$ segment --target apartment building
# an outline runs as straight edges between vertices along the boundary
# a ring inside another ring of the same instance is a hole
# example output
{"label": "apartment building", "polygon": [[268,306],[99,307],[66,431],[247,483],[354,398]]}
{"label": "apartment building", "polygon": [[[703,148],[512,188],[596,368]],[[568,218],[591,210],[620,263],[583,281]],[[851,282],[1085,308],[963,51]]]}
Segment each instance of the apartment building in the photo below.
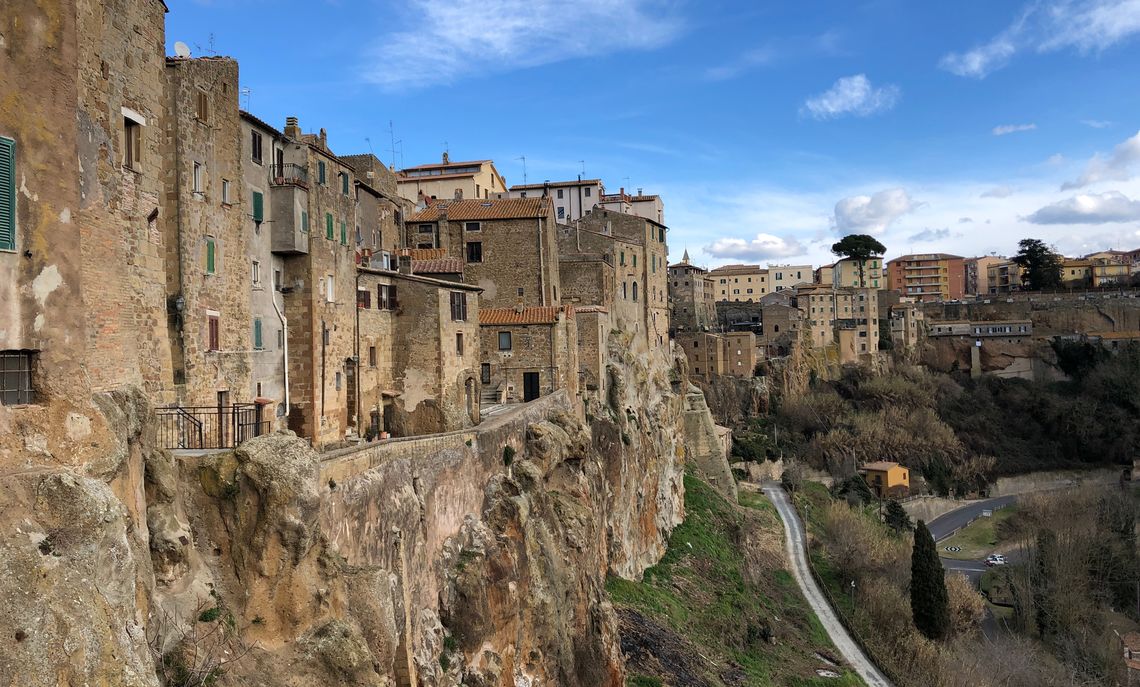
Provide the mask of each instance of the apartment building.
{"label": "apartment building", "polygon": [[883,258],[879,256],[873,256],[866,260],[858,260],[851,258],[845,258],[838,261],[831,268],[831,281],[818,283],[830,283],[837,288],[858,288],[862,287],[878,289],[886,287]]}
{"label": "apartment building", "polygon": [[771,291],[776,292],[786,290],[802,284],[811,284],[814,279],[814,272],[811,265],[774,265],[770,264],[767,269],[768,278]]}
{"label": "apartment building", "polygon": [[888,280],[888,287],[907,297],[911,297],[920,302],[953,300],[962,298],[965,293],[965,271],[963,257],[940,253],[904,255],[887,262]]}
{"label": "apartment building", "polygon": [[758,265],[738,264],[731,264],[715,268],[709,271],[708,276],[713,282],[716,301],[759,301],[761,297],[775,290],[769,283],[769,270]]}
{"label": "apartment building", "polygon": [[964,289],[965,295],[983,295],[991,293],[989,277],[989,267],[1005,262],[1005,258],[994,256],[980,256],[963,260],[964,276]]}
{"label": "apartment building", "polygon": [[556,220],[563,223],[576,221],[582,217],[600,203],[606,191],[600,179],[579,179],[571,181],[547,182],[539,184],[513,185],[506,195],[511,198],[532,198],[536,197],[549,198],[552,202]]}
{"label": "apartment building", "polygon": [[972,338],[979,340],[993,340],[1009,343],[1022,343],[1032,338],[1033,326],[1031,320],[972,321],[960,320],[945,320],[928,322],[927,335],[934,338],[947,337]]}
{"label": "apartment building", "polygon": [[1007,294],[1021,289],[1022,269],[1018,264],[1008,260],[989,265],[987,269],[987,283],[990,294]]}
{"label": "apartment building", "polygon": [[673,331],[687,330],[692,331],[701,330],[714,326],[716,322],[715,291],[713,280],[707,276],[707,270],[692,264],[686,249],[680,262],[668,266],[667,271],[668,282],[667,286],[670,309],[670,326]]}
{"label": "apartment building", "polygon": [[419,165],[396,171],[398,194],[422,208],[437,200],[490,199],[507,191],[505,179],[499,174],[492,160],[480,160],[452,162],[448,153],[444,152],[440,163]]}
{"label": "apartment building", "polygon": [[878,290],[870,288],[862,289],[838,289],[829,286],[811,284],[796,288],[796,307],[803,313],[808,331],[808,339],[812,348],[822,348],[839,343],[841,362],[853,362],[879,350],[879,305]]}

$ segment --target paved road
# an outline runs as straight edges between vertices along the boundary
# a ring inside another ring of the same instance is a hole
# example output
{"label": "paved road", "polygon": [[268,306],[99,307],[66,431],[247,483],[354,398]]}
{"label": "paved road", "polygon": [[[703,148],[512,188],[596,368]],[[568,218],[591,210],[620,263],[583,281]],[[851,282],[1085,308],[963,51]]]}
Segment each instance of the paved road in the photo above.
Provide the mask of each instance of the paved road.
{"label": "paved road", "polygon": [[957,530],[964,526],[974,519],[980,516],[982,511],[988,509],[996,509],[1015,502],[1016,496],[1010,495],[975,502],[944,514],[927,523],[929,529],[935,541],[938,542],[947,538]]}
{"label": "paved road", "polygon": [[802,592],[816,614],[837,649],[847,662],[869,687],[893,687],[891,683],[867,657],[842,624],[813,578],[808,567],[804,543],[805,537],[802,524],[783,489],[777,485],[765,485],[763,491],[774,504],[784,524],[786,534],[785,541],[786,552],[794,576]]}

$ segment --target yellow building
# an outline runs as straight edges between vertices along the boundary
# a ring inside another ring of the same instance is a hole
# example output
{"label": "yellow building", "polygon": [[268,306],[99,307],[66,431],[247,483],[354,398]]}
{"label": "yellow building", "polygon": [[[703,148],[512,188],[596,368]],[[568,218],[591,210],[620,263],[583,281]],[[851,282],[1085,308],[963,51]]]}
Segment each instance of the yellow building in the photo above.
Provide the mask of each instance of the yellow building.
{"label": "yellow building", "polygon": [[451,162],[448,154],[444,152],[441,163],[415,166],[396,172],[398,193],[401,197],[416,203],[427,205],[434,200],[469,199],[489,199],[507,191],[504,178],[499,174],[491,160]]}
{"label": "yellow building", "polygon": [[[884,265],[882,256],[874,256],[864,261],[847,258],[841,259],[834,264],[832,270],[832,283],[836,288],[851,287],[856,288],[863,287],[876,289],[885,288],[887,284],[883,269]],[[860,265],[861,261],[863,271],[863,283],[860,282]]]}
{"label": "yellow building", "polygon": [[1096,287],[1109,286],[1126,283],[1129,279],[1131,274],[1131,268],[1130,264],[1104,259],[1092,259],[1091,272],[1092,285]]}
{"label": "yellow building", "polygon": [[1092,278],[1092,262],[1087,259],[1066,259],[1062,262],[1061,275],[1061,280],[1064,285],[1069,286],[1075,286],[1091,284]]}
{"label": "yellow building", "polygon": [[859,471],[872,491],[880,498],[906,496],[909,492],[910,484],[909,469],[895,462],[878,461],[864,464]]}
{"label": "yellow building", "polygon": [[708,276],[713,282],[717,301],[759,301],[760,297],[770,292],[769,285],[769,270],[758,265],[732,264],[716,268],[709,272]]}

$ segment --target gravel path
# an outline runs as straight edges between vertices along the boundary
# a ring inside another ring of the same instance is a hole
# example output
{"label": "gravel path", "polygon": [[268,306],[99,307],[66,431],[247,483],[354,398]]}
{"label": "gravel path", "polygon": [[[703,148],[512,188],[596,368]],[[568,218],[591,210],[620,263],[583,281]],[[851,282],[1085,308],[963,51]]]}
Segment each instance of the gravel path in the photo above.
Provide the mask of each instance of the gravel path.
{"label": "gravel path", "polygon": [[803,594],[813,609],[837,649],[847,662],[869,687],[893,687],[891,683],[867,657],[842,624],[813,578],[807,564],[803,526],[782,488],[777,485],[765,485],[763,491],[774,504],[784,524],[786,536],[785,547],[793,574]]}

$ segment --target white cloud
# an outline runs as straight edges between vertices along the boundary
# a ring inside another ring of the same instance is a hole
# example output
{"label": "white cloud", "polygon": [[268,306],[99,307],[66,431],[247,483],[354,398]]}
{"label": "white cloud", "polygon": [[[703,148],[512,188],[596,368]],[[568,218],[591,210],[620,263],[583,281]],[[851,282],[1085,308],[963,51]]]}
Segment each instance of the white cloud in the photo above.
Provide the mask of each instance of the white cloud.
{"label": "white cloud", "polygon": [[983,192],[980,196],[982,198],[996,198],[998,199],[1010,197],[1014,192],[1010,186],[1006,185],[996,186]]}
{"label": "white cloud", "polygon": [[706,79],[713,81],[721,81],[735,78],[755,67],[764,66],[772,63],[776,57],[776,51],[770,46],[765,46],[747,51],[732,61],[707,69],[705,73]]}
{"label": "white cloud", "polygon": [[1081,122],[1087,126],[1094,128],[1101,129],[1110,127],[1114,124],[1110,121],[1102,120],[1081,120]]}
{"label": "white cloud", "polygon": [[898,218],[914,210],[917,206],[903,188],[894,188],[878,192],[870,196],[860,195],[844,198],[835,204],[833,219],[833,226],[839,234],[861,233],[880,234]]}
{"label": "white cloud", "polygon": [[875,88],[863,73],[838,79],[830,89],[805,101],[800,113],[806,113],[817,119],[830,119],[847,115],[865,116],[892,109],[900,98],[900,88],[890,84]]}
{"label": "white cloud", "polygon": [[927,228],[909,236],[909,241],[916,242],[933,242],[945,239],[950,237],[951,233],[948,227],[936,229]]}
{"label": "white cloud", "polygon": [[574,4],[574,29],[568,31],[564,20],[565,5],[555,0],[411,0],[406,10],[410,21],[407,29],[378,37],[378,45],[367,57],[366,78],[388,89],[411,88],[450,82],[462,76],[489,74],[625,50],[653,49],[669,42],[679,33],[681,26],[667,6],[658,0],[634,0],[622,4],[603,0],[582,0]]}
{"label": "white cloud", "polygon": [[1131,168],[1140,162],[1140,131],[1137,134],[1114,147],[1112,154],[1107,157],[1097,154],[1088,162],[1084,171],[1078,179],[1064,183],[1060,189],[1064,190],[1078,189],[1102,181],[1110,180],[1115,181],[1124,181],[1131,178]]}
{"label": "white cloud", "polygon": [[786,258],[805,254],[804,246],[796,239],[785,239],[768,233],[758,233],[754,239],[747,241],[736,238],[720,238],[704,248],[705,253],[714,257],[750,261],[759,261],[769,259]]}
{"label": "white cloud", "polygon": [[1100,224],[1114,222],[1124,222],[1140,220],[1140,201],[1134,201],[1118,191],[1110,191],[1100,194],[1079,194],[1070,198],[1045,206],[1027,217],[1026,221],[1036,224]]}
{"label": "white cloud", "polygon": [[1031,124],[1009,125],[1003,125],[995,126],[992,130],[993,136],[1001,136],[1013,133],[1035,130],[1037,127],[1035,123],[1029,123]]}
{"label": "white cloud", "polygon": [[982,78],[1007,64],[1018,52],[1031,51],[1041,53],[1072,49],[1082,54],[1096,53],[1125,40],[1140,32],[1140,0],[1053,0],[1032,3],[1023,10],[1011,25],[989,41],[964,52],[953,52],[944,56],[939,63],[942,68],[960,76]]}
{"label": "white cloud", "polygon": [[958,223],[961,224],[973,223],[974,222],[973,218],[969,217],[961,217],[958,219]]}

